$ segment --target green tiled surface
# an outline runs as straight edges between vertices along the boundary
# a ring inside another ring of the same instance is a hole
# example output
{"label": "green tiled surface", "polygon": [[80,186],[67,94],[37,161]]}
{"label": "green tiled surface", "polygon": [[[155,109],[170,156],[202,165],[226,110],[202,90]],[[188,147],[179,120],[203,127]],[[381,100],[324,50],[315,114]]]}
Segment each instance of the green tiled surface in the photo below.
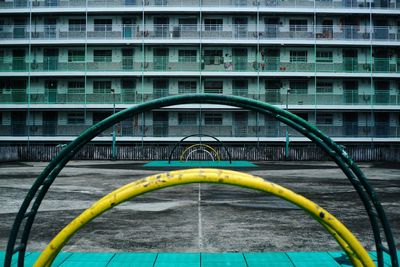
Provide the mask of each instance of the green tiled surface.
{"label": "green tiled surface", "polygon": [[328,255],[330,254],[326,252],[288,252],[287,254],[290,259],[295,266],[298,267],[318,267],[322,266],[327,267],[340,267],[340,264],[335,261],[332,256]]}
{"label": "green tiled surface", "polygon": [[[343,252],[278,252],[256,253],[93,253],[71,252],[61,252],[56,259],[52,266],[71,266],[77,267],[82,266],[105,267],[116,266],[155,267],[266,267],[305,267],[320,266],[329,267],[333,266],[340,267],[347,267],[352,265]],[[39,255],[39,252],[27,252],[25,259],[25,266],[32,266]],[[0,251],[0,267],[4,264],[5,251]],[[375,259],[377,254],[371,251],[370,255]],[[14,257],[12,266],[16,266],[16,257]],[[385,266],[391,266],[388,257]],[[398,254],[400,257],[400,250]]]}
{"label": "green tiled surface", "polygon": [[244,254],[248,267],[257,267],[261,266],[276,267],[285,266],[290,267],[294,267],[294,266],[287,255],[283,252],[271,252],[269,253],[244,253]]}
{"label": "green tiled surface", "polygon": [[201,266],[204,267],[247,267],[246,262],[244,257],[242,253],[223,253],[219,254],[207,253],[203,253],[201,256]]}
{"label": "green tiled surface", "polygon": [[349,266],[353,266],[351,262],[347,257],[347,255],[343,252],[328,252],[329,255],[334,258],[334,260],[340,264],[341,266],[345,267]]}
{"label": "green tiled surface", "polygon": [[154,265],[154,267],[186,267],[184,266],[191,267],[200,267],[200,253],[159,253],[156,261]]}
{"label": "green tiled surface", "polygon": [[146,164],[143,166],[148,167],[256,167],[256,165],[248,161],[231,161],[233,162],[225,161],[172,161],[169,165],[168,161],[152,161]]}
{"label": "green tiled surface", "polygon": [[157,258],[157,254],[153,253],[117,253],[111,260],[107,266],[107,267],[112,266],[112,267],[121,266],[135,266],[139,264],[140,264],[141,267],[153,267],[156,259]]}

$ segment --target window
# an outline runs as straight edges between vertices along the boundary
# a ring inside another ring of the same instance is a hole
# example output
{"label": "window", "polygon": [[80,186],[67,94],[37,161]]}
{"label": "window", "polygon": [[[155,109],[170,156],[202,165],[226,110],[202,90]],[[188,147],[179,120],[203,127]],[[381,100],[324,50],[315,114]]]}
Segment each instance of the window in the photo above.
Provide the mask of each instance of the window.
{"label": "window", "polygon": [[67,113],[67,123],[70,124],[84,124],[85,122],[84,112],[69,112],[71,113]]}
{"label": "window", "polygon": [[135,92],[136,84],[136,80],[127,80],[123,79],[125,80],[121,80],[121,87],[122,91],[126,94],[130,93],[134,93]]}
{"label": "window", "polygon": [[316,62],[321,63],[332,63],[333,61],[333,52],[331,51],[317,51],[316,54]]}
{"label": "window", "polygon": [[69,31],[76,32],[85,32],[86,30],[86,20],[84,19],[69,19]]}
{"label": "window", "polygon": [[290,51],[290,62],[301,62],[306,63],[307,61],[307,51]]}
{"label": "window", "polygon": [[308,114],[306,113],[293,113],[296,115],[306,121],[308,121]]}
{"label": "window", "polygon": [[307,30],[307,20],[299,19],[293,19],[289,20],[290,31],[296,32],[303,31],[301,32],[306,32]]}
{"label": "window", "polygon": [[3,32],[4,31],[4,27],[5,23],[4,20],[1,19],[0,22],[0,32]]}
{"label": "window", "polygon": [[246,97],[247,97],[248,91],[248,81],[246,80],[233,80],[233,95],[241,96]]}
{"label": "window", "polygon": [[221,113],[206,113],[204,116],[204,121],[205,125],[214,125],[212,126],[222,125],[223,120],[222,115]]}
{"label": "window", "polygon": [[194,93],[196,93],[197,86],[197,82],[195,81],[178,81],[178,90],[179,94]]}
{"label": "window", "polygon": [[165,79],[157,79],[153,80],[153,97],[155,98],[159,98],[163,97],[168,96],[169,92],[169,80]]}
{"label": "window", "polygon": [[68,53],[68,62],[84,62],[85,60],[85,50],[69,50]]}
{"label": "window", "polygon": [[84,81],[68,81],[68,93],[71,94],[84,94],[85,92],[85,85]]}
{"label": "window", "polygon": [[223,51],[221,50],[205,50],[204,53],[204,63],[207,65],[214,65],[223,64]]}
{"label": "window", "polygon": [[94,31],[112,31],[112,19],[94,19]]}
{"label": "window", "polygon": [[197,125],[197,113],[193,112],[187,112],[183,113],[178,113],[178,125]]}
{"label": "window", "polygon": [[11,91],[9,81],[4,80],[0,80],[0,94],[10,93]]}
{"label": "window", "polygon": [[4,63],[4,50],[0,50],[0,63]]}
{"label": "window", "polygon": [[333,93],[333,84],[332,82],[328,82],[318,81],[316,85],[316,90],[317,94]]}
{"label": "window", "polygon": [[94,81],[93,84],[93,93],[101,93],[99,94],[111,93],[111,81]]}
{"label": "window", "polygon": [[221,94],[223,93],[223,82],[221,81],[205,81],[204,86],[204,93],[208,93]]}
{"label": "window", "polygon": [[223,25],[223,20],[221,19],[205,19],[205,31],[222,31]]}
{"label": "window", "polygon": [[110,112],[94,112],[93,115],[93,125],[105,119],[111,115],[113,114]]}
{"label": "window", "polygon": [[291,94],[307,94],[308,86],[308,81],[304,80],[293,80],[289,82],[290,86]]}
{"label": "window", "polygon": [[317,112],[316,119],[316,124],[319,125],[332,125],[333,123],[333,114],[328,114],[324,113],[318,114]]}
{"label": "window", "polygon": [[197,18],[181,18],[178,20],[181,31],[192,32],[197,32]]}
{"label": "window", "polygon": [[112,50],[94,50],[94,62],[111,62],[112,60]]}
{"label": "window", "polygon": [[197,60],[197,51],[195,50],[179,50],[178,53],[179,54],[178,61],[181,62],[196,62]]}

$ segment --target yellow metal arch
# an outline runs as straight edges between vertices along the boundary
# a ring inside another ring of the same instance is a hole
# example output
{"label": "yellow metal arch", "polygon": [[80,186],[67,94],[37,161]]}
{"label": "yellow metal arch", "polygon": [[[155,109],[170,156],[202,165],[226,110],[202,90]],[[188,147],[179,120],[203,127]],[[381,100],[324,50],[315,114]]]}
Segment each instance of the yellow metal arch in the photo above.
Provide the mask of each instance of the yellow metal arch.
{"label": "yellow metal arch", "polygon": [[180,160],[181,161],[183,160],[184,156],[187,152],[188,151],[193,148],[196,147],[204,147],[212,151],[216,156],[219,162],[220,160],[220,156],[218,152],[212,147],[206,144],[196,144],[192,145],[188,147],[181,153]]}
{"label": "yellow metal arch", "polygon": [[304,210],[320,223],[338,242],[350,258],[354,266],[375,266],[371,258],[353,234],[338,220],[332,215],[318,205],[288,189],[260,178],[247,174],[228,170],[214,169],[203,169],[193,169],[174,171],[147,177],[128,184],[110,193],[96,202],[72,221],[56,235],[41,254],[33,266],[50,266],[53,261],[61,249],[72,236],[76,232],[86,224],[99,215],[117,205],[139,195],[163,188],[178,185],[193,183],[214,183],[227,184],[244,187],[272,194],[288,201],[296,205]]}

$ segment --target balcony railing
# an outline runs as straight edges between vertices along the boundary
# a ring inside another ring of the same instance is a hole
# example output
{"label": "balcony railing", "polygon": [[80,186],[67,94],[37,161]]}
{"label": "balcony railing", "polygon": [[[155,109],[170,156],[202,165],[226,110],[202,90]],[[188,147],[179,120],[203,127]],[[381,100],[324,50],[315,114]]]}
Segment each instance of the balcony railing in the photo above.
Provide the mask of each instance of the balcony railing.
{"label": "balcony railing", "polygon": [[[363,1],[365,0],[291,0],[201,0],[201,7],[210,8],[216,7],[233,8],[244,8],[256,11],[259,8],[315,8],[333,8],[370,9],[385,9],[387,10],[400,8],[399,3],[395,1],[383,0]],[[86,0],[30,0],[16,0],[12,1],[6,1],[0,2],[0,9],[28,8],[32,7],[32,9],[39,8],[59,8],[96,7],[100,8],[105,7],[126,7],[151,8],[158,7],[162,8],[175,7],[200,7],[199,1],[195,0]]]}
{"label": "balcony railing", "polygon": [[70,61],[63,62],[57,57],[46,56],[40,59],[33,58],[29,61],[27,57],[3,57],[0,63],[0,72],[26,72],[30,70],[32,72],[77,72],[90,71],[94,72],[101,71],[110,71],[123,72],[127,71],[160,72],[182,72],[193,71],[197,72],[201,71],[206,72],[258,72],[262,73],[271,72],[288,73],[286,72],[333,73],[375,73],[400,73],[400,59],[378,58],[373,58],[371,62],[359,63],[357,58],[343,58],[338,62],[289,62],[281,60],[279,57],[265,57],[259,61],[250,60],[249,57],[239,56],[226,58],[217,56],[205,56],[200,59],[197,57],[184,57],[174,58],[159,56],[155,56],[150,59],[145,58],[143,62],[141,57],[124,56],[120,59],[116,60],[110,56],[96,57],[85,62],[78,58]]}
{"label": "balcony railing", "polygon": [[[232,94],[259,100],[272,104],[285,106],[286,104],[299,106],[304,105],[336,105],[356,106],[361,105],[367,106],[376,105],[400,105],[400,93],[394,93],[387,90],[376,89],[375,92],[367,94],[351,90],[346,90],[336,93],[331,93],[315,94],[313,89],[305,89],[304,92],[292,93],[286,99],[286,91],[282,89],[267,89],[257,94],[245,89],[233,89]],[[63,90],[32,87],[29,89],[14,89],[16,88],[3,89],[0,95],[0,104],[98,104],[110,104],[114,103],[114,96],[109,92],[86,92],[82,87],[81,91],[75,91],[64,88]],[[168,88],[158,88],[145,91],[138,89],[123,89],[115,94],[115,104],[136,104],[163,97],[176,94],[169,91]],[[228,93],[223,91],[224,95]]]}
{"label": "balcony railing", "polygon": [[[27,125],[26,122],[13,121],[11,125],[3,125],[0,129],[0,136],[44,136],[76,136],[92,125],[80,124],[59,124],[55,122],[43,122]],[[147,125],[139,125],[132,120],[128,119],[116,125],[116,133],[118,137],[181,137],[198,131],[199,125],[170,125],[166,122],[154,122]],[[392,138],[400,137],[400,125],[393,125],[387,122],[368,122],[373,125],[362,125],[358,123],[345,123],[338,125],[328,124],[316,125],[320,130],[332,137],[357,137]],[[234,121],[229,125],[202,125],[201,128],[203,134],[210,134],[217,137],[285,137],[286,127],[274,121],[265,126],[253,126],[246,122],[238,122]],[[112,133],[112,129],[107,129],[98,136],[101,137],[110,137]],[[301,137],[303,135],[289,128],[289,133],[291,137]]]}
{"label": "balcony railing", "polygon": [[227,40],[251,40],[255,41],[280,40],[303,40],[362,41],[383,41],[400,42],[400,29],[396,26],[376,26],[372,28],[368,26],[340,25],[330,26],[314,25],[290,25],[262,24],[258,25],[252,24],[230,24],[218,25],[218,27],[210,27],[210,25],[184,24],[179,25],[159,24],[148,24],[143,28],[142,24],[128,25],[115,24],[99,25],[64,25],[4,25],[0,34],[0,40],[45,40],[83,40],[130,40],[134,41],[162,39],[163,40],[195,40],[199,39],[210,40],[216,39]]}

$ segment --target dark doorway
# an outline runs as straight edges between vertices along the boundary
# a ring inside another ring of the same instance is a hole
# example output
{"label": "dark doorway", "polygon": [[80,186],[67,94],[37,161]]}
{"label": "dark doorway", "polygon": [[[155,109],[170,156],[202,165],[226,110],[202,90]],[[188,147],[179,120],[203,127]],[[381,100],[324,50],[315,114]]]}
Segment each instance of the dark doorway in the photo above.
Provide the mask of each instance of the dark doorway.
{"label": "dark doorway", "polygon": [[57,101],[57,80],[46,80],[45,83],[45,98],[47,103],[56,103]]}
{"label": "dark doorway", "polygon": [[26,69],[25,54],[26,54],[25,50],[21,49],[15,49],[11,52],[13,53],[12,66],[13,71],[25,71]]}
{"label": "dark doorway", "polygon": [[19,19],[19,18],[14,20],[13,37],[16,39],[22,38],[26,38],[26,27],[27,27],[26,23],[26,19]]}
{"label": "dark doorway", "polygon": [[347,113],[343,113],[343,134],[346,136],[358,137],[358,114],[354,112],[345,112]]}
{"label": "dark doorway", "polygon": [[56,18],[45,18],[44,21],[44,38],[49,39],[55,39],[57,35],[57,22]]}
{"label": "dark doorway", "polygon": [[266,83],[265,84],[266,102],[268,103],[275,104],[279,104],[281,103],[281,99],[280,90],[282,85],[280,80],[268,80],[264,82]]}
{"label": "dark doorway", "polygon": [[25,111],[13,111],[15,112],[11,112],[12,133],[12,136],[22,136],[26,135],[26,128],[27,130],[26,123],[26,115],[27,115]]}
{"label": "dark doorway", "polygon": [[166,79],[156,79],[154,80],[153,81],[153,97],[156,98],[161,98],[169,95],[169,81]]}
{"label": "dark doorway", "polygon": [[130,48],[125,48],[127,49],[122,49],[122,64],[123,70],[133,70],[133,58],[134,50]]}
{"label": "dark doorway", "polygon": [[167,17],[154,17],[154,31],[155,37],[162,38],[168,38],[169,36],[169,18]]}
{"label": "dark doorway", "polygon": [[323,20],[322,25],[322,34],[323,38],[328,39],[332,39],[333,37],[333,20]]}
{"label": "dark doorway", "polygon": [[376,81],[375,80],[374,85],[375,93],[374,91],[375,98],[375,104],[386,104],[390,103],[390,85],[389,81]]}
{"label": "dark doorway", "polygon": [[123,25],[123,37],[126,38],[131,38],[135,36],[135,22],[134,18],[124,18],[122,19]]}
{"label": "dark doorway", "polygon": [[237,38],[241,39],[243,38],[247,38],[248,28],[248,21],[247,17],[234,17],[233,19],[234,33],[234,37]]}
{"label": "dark doorway", "polygon": [[246,70],[248,62],[248,53],[247,48],[234,48],[232,52],[233,60],[234,70],[241,71]]}
{"label": "dark doorway", "polygon": [[389,135],[389,113],[377,112],[378,113],[374,113],[375,121],[375,136],[378,137],[388,137]]}
{"label": "dark doorway", "polygon": [[262,58],[264,58],[264,65],[260,66],[262,67],[262,70],[275,71],[279,70],[280,58],[280,50],[278,49],[266,49],[268,50],[264,51],[265,55],[261,54]]}
{"label": "dark doorway", "polygon": [[247,135],[248,117],[248,113],[246,112],[235,112],[234,115],[234,122],[233,129],[235,138],[236,137],[246,137]]}
{"label": "dark doorway", "polygon": [[163,137],[168,136],[168,121],[169,119],[168,112],[153,112],[153,136],[156,137]]}
{"label": "dark doorway", "polygon": [[347,104],[357,104],[358,102],[358,82],[356,81],[344,81],[343,83],[343,87],[344,103]]}
{"label": "dark doorway", "polygon": [[375,65],[374,71],[381,72],[389,72],[390,65],[389,63],[390,59],[388,50],[386,49],[376,49],[374,52],[373,59],[374,57],[374,67]]}
{"label": "dark doorway", "polygon": [[12,99],[13,103],[21,103],[26,102],[26,90],[27,84],[26,80],[13,80],[15,81],[11,81]]}
{"label": "dark doorway", "polygon": [[270,38],[274,39],[278,37],[279,18],[265,18],[265,34],[266,38]]}
{"label": "dark doorway", "polygon": [[154,48],[153,52],[154,70],[166,70],[167,68],[168,63],[169,59],[168,60],[169,55],[169,51],[168,48]]}
{"label": "dark doorway", "polygon": [[343,63],[344,71],[349,72],[356,72],[358,69],[358,51],[354,49],[344,49],[343,52]]}
{"label": "dark doorway", "polygon": [[43,135],[46,136],[55,136],[57,131],[58,117],[58,113],[56,112],[43,112]]}
{"label": "dark doorway", "polygon": [[43,63],[43,70],[48,71],[54,71],[58,69],[58,49],[50,48],[45,48],[43,51],[43,58],[44,56]]}

